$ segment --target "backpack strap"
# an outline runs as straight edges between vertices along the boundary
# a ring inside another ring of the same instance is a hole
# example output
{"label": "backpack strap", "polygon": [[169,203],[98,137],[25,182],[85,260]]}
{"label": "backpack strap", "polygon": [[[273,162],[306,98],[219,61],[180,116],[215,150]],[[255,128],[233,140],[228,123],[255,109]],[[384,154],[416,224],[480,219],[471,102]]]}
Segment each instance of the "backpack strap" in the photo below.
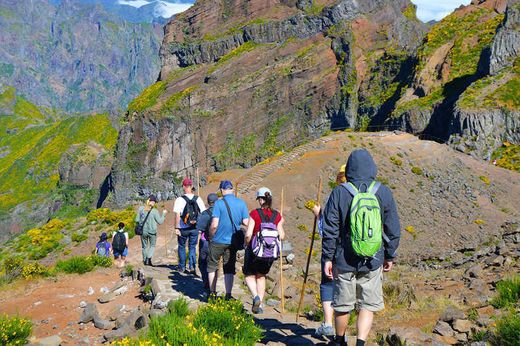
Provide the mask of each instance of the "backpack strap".
{"label": "backpack strap", "polygon": [[345,183],[339,184],[343,187],[350,193],[353,197],[357,195],[359,192],[355,186],[352,183],[348,182],[349,183]]}
{"label": "backpack strap", "polygon": [[276,210],[272,209],[272,215],[270,219],[268,219],[264,212],[262,208],[258,208],[256,209],[260,217],[262,223],[269,223],[267,222],[274,223],[278,215],[278,213]]}
{"label": "backpack strap", "polygon": [[187,205],[190,201],[190,199],[185,195],[180,196],[186,201],[186,203]]}
{"label": "backpack strap", "polygon": [[233,221],[232,215],[231,212],[229,205],[225,199],[226,198],[222,198],[222,200],[224,203],[227,209],[228,214],[231,224],[232,227],[234,232],[238,231],[237,230]]}
{"label": "backpack strap", "polygon": [[381,185],[382,184],[378,181],[373,181],[369,187],[368,190],[369,191],[373,194],[375,195],[380,187]]}

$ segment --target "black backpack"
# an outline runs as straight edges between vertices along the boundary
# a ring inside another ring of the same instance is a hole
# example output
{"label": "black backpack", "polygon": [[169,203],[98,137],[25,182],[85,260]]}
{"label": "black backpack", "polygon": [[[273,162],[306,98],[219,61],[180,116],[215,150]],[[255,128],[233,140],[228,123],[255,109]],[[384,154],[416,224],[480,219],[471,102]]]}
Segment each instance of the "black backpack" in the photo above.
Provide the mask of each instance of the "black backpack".
{"label": "black backpack", "polygon": [[195,226],[200,212],[200,209],[197,203],[198,196],[195,195],[191,200],[187,196],[183,195],[182,198],[186,201],[186,205],[181,215],[181,218],[186,225],[189,226]]}
{"label": "black backpack", "polygon": [[116,233],[113,240],[112,246],[114,251],[121,253],[125,250],[126,246],[126,238],[124,232],[116,232]]}

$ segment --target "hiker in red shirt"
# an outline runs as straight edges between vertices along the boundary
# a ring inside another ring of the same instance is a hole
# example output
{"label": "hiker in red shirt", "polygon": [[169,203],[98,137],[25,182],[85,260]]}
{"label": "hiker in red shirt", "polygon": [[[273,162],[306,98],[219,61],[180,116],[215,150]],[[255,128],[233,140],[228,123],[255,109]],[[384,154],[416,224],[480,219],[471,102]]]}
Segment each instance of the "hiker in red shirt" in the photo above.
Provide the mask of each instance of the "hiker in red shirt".
{"label": "hiker in red shirt", "polygon": [[269,271],[273,262],[279,257],[281,248],[281,241],[284,237],[284,233],[283,224],[284,220],[281,214],[272,208],[272,195],[270,189],[263,187],[256,192],[256,198],[261,208],[251,210],[247,233],[245,237],[246,245],[243,271],[246,283],[253,297],[252,313],[263,313],[261,305],[264,297],[266,284],[266,275]]}

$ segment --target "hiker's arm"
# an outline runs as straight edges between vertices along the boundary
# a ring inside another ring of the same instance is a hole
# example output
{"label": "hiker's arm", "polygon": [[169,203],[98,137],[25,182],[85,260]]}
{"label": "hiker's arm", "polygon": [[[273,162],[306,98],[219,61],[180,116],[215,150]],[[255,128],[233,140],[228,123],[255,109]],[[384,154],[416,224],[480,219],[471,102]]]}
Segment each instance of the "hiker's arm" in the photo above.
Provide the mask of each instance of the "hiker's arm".
{"label": "hiker's arm", "polygon": [[285,220],[282,216],[281,219],[278,224],[277,226],[277,230],[279,235],[280,240],[283,240],[285,237],[285,232],[283,226],[283,224]]}
{"label": "hiker's arm", "polygon": [[397,249],[399,245],[400,237],[400,225],[397,207],[391,192],[386,186],[383,186],[382,194],[381,198],[385,200],[383,207],[384,213],[383,218],[385,238],[384,241],[385,251],[384,252],[386,262],[393,262],[393,261],[397,255]]}
{"label": "hiker's arm", "polygon": [[254,219],[250,218],[248,222],[247,231],[245,237],[245,241],[246,245],[249,245],[250,241],[251,241],[255,224],[255,223]]}
{"label": "hiker's arm", "polygon": [[158,224],[162,224],[165,220],[166,213],[161,213],[155,208],[152,212],[154,215],[155,220],[157,223]]}
{"label": "hiker's arm", "polygon": [[175,231],[176,235],[180,235],[180,213],[175,212],[175,225],[174,223]]}
{"label": "hiker's arm", "polygon": [[213,237],[215,233],[219,223],[219,218],[214,217],[212,220],[209,233],[211,238]]}
{"label": "hiker's arm", "polygon": [[322,250],[322,258],[325,262],[328,261],[332,262],[336,251],[337,241],[340,236],[340,224],[341,224],[339,207],[340,203],[340,189],[336,188],[332,192],[326,205],[323,211],[323,227]]}

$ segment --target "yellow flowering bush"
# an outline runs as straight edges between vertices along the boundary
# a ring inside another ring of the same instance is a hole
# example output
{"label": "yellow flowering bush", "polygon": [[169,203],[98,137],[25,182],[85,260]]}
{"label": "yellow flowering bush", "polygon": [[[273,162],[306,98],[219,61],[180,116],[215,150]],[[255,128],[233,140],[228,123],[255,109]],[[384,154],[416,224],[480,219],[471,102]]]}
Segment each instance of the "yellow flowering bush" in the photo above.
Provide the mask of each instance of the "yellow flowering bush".
{"label": "yellow flowering bush", "polygon": [[87,221],[92,222],[94,221],[98,223],[109,225],[115,227],[117,226],[119,222],[123,222],[125,225],[125,229],[128,231],[130,239],[134,236],[135,220],[136,213],[131,206],[121,211],[112,211],[108,208],[101,208],[93,210],[87,215]]}
{"label": "yellow flowering bush", "polygon": [[305,208],[306,208],[312,211],[312,210],[317,203],[315,200],[308,200],[305,204]]}
{"label": "yellow flowering bush", "polygon": [[20,317],[10,317],[6,314],[2,314],[4,315],[0,315],[0,344],[5,345],[25,345],[32,331],[32,324],[30,320]]}
{"label": "yellow flowering bush", "polygon": [[46,257],[51,252],[60,246],[60,241],[63,237],[61,230],[67,225],[64,221],[57,219],[52,219],[46,224],[39,228],[34,228],[19,236],[16,241],[16,250],[19,252],[26,252],[28,258],[34,260],[40,259]]}
{"label": "yellow flowering bush", "polygon": [[244,311],[240,301],[226,301],[220,298],[213,300],[193,313],[189,311],[187,302],[183,298],[169,303],[167,315],[151,319],[148,332],[137,340],[128,338],[113,342],[112,345],[123,346],[141,346],[156,345],[160,346],[187,345],[208,345],[215,346],[254,345],[262,338],[262,330],[254,322],[253,317]]}

